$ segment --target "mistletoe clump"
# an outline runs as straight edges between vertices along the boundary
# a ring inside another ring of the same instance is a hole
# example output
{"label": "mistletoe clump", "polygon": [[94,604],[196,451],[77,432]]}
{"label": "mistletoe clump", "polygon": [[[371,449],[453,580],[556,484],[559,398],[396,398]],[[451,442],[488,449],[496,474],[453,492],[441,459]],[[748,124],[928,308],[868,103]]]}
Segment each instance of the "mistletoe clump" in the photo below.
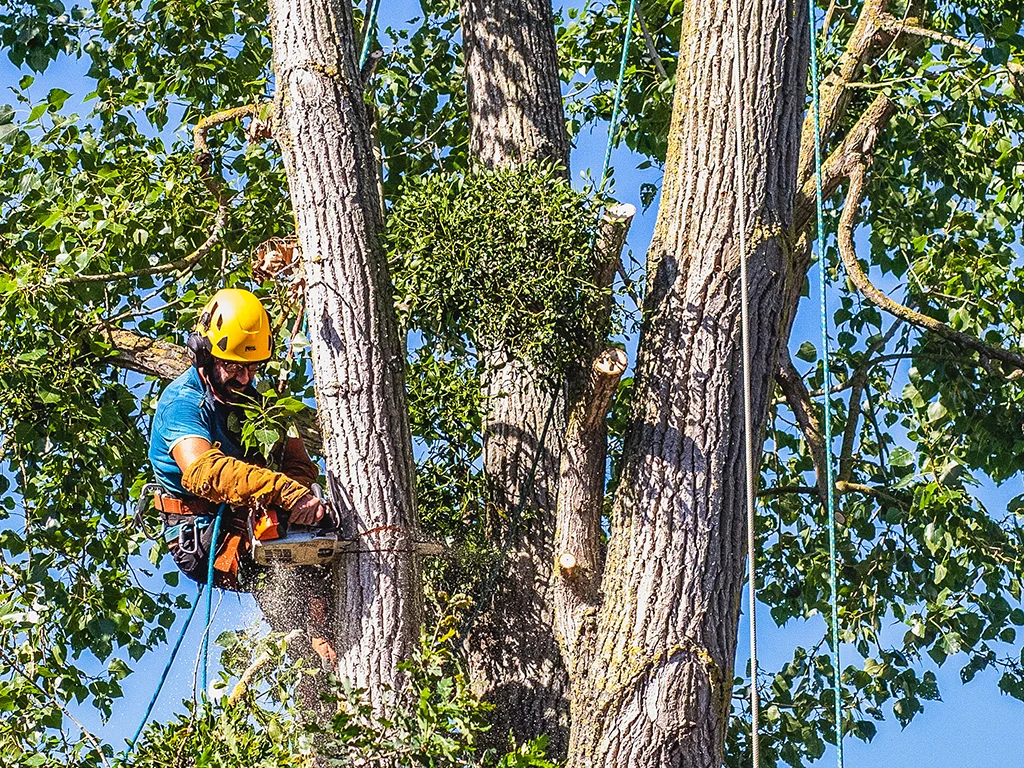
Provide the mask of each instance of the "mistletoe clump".
{"label": "mistletoe clump", "polygon": [[600,205],[593,197],[575,191],[557,168],[549,165],[531,165],[512,170],[436,174],[407,182],[389,214],[387,236],[401,324],[443,341],[467,340],[481,348],[499,348],[553,375],[577,360],[593,339],[605,337],[609,329],[599,308],[609,289],[596,285],[593,249]]}

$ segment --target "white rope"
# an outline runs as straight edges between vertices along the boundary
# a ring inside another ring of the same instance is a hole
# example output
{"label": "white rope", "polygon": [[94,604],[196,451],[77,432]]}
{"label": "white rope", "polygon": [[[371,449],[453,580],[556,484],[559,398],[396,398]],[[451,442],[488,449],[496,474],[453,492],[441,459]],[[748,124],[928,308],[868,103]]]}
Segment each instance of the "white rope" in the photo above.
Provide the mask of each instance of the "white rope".
{"label": "white rope", "polygon": [[742,102],[742,84],[743,80],[738,0],[733,0],[731,7],[733,19],[733,58],[736,152],[736,212],[738,223],[741,287],[741,320],[743,365],[744,449],[746,488],[748,582],[751,672],[750,691],[751,723],[751,751],[753,768],[760,768],[759,745],[759,698],[757,686],[756,594],[755,477],[752,418],[750,361],[750,330],[749,325],[746,228],[746,185],[744,155],[744,128]]}

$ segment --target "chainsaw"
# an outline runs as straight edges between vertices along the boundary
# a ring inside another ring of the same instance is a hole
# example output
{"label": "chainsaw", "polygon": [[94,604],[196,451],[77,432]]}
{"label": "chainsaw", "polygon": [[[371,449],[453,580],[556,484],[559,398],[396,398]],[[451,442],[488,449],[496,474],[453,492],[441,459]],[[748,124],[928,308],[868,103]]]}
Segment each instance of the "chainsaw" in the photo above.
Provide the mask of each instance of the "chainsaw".
{"label": "chainsaw", "polygon": [[314,484],[310,489],[322,503],[327,511],[327,523],[318,528],[291,528],[285,523],[279,522],[276,513],[263,514],[258,520],[252,514],[249,518],[249,529],[253,560],[262,565],[279,564],[289,566],[325,565],[331,563],[341,552],[347,543],[339,540],[339,517],[335,509],[318,485]]}

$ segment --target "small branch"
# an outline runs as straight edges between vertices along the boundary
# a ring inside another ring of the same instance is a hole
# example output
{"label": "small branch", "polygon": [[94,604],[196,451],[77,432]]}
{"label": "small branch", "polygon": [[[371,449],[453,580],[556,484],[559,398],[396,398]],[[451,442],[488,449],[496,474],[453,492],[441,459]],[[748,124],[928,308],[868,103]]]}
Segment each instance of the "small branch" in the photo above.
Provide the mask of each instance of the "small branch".
{"label": "small branch", "polygon": [[[857,493],[862,494],[901,508],[907,508],[908,503],[882,489],[859,483],[836,481],[835,491],[840,494]],[[791,494],[818,495],[820,492],[817,486],[790,485],[767,488],[758,493],[758,498],[768,499]],[[845,524],[845,520],[839,520],[840,524]]]}
{"label": "small branch", "polygon": [[61,711],[80,731],[96,752],[106,768],[111,767],[99,742],[60,702],[55,696],[44,689],[19,665],[17,661],[0,648],[0,657],[35,689]]}
{"label": "small branch", "polygon": [[53,281],[57,285],[76,285],[94,283],[104,283],[155,275],[188,271],[207,255],[220,242],[227,224],[230,208],[226,199],[221,199],[218,203],[213,226],[206,240],[191,254],[182,259],[165,264],[131,271],[118,271],[100,274],[67,276]]}
{"label": "small branch", "polygon": [[1024,358],[1018,353],[984,343],[979,339],[951,328],[942,322],[911,309],[891,299],[872,284],[861,267],[856,255],[853,236],[860,206],[864,196],[866,162],[863,158],[851,171],[849,193],[839,221],[837,237],[839,251],[849,278],[863,295],[882,310],[911,324],[929,331],[964,348],[977,352],[984,358],[995,359],[1008,364],[1024,372]]}
{"label": "small branch", "polygon": [[[255,675],[264,667],[272,661],[275,656],[268,650],[264,650],[243,673],[229,695],[228,700],[229,705],[234,704],[247,692]],[[286,645],[294,641],[303,633],[297,629],[288,633],[284,639]]]}
{"label": "small branch", "polygon": [[820,421],[814,412],[810,395],[802,378],[793,363],[787,348],[783,345],[780,355],[777,381],[802,433],[811,457],[816,479],[816,488],[822,501],[827,500],[827,475],[826,470],[828,458]]}
{"label": "small branch", "polygon": [[243,106],[220,111],[211,115],[201,118],[193,129],[193,143],[196,163],[208,174],[212,159],[207,139],[209,130],[213,127],[244,117],[258,117],[259,104],[251,104]]}
{"label": "small branch", "polygon": [[639,23],[644,39],[647,51],[659,75],[662,80],[667,80],[668,76],[657,50],[654,40],[645,21],[644,17],[638,4],[635,10],[637,19]]}
{"label": "small branch", "polygon": [[[899,19],[887,13],[882,13],[879,18],[882,28],[895,35],[906,34],[939,42],[980,57],[984,54],[984,49],[959,38],[934,30],[919,26],[915,23],[917,19]],[[1013,75],[1024,75],[1024,65],[1013,61],[1009,61],[1003,67]]]}

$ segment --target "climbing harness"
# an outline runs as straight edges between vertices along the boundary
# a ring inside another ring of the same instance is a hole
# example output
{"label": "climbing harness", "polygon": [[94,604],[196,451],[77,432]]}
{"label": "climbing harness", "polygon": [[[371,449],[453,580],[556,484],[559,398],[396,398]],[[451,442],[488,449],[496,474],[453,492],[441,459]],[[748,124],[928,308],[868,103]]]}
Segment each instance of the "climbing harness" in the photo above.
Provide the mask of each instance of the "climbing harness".
{"label": "climbing harness", "polygon": [[823,365],[823,417],[829,539],[829,569],[831,624],[831,653],[832,659],[835,726],[835,742],[838,768],[844,768],[843,745],[842,698],[839,633],[836,523],[837,519],[832,452],[831,388],[830,349],[828,333],[827,281],[824,245],[823,191],[818,82],[818,58],[816,36],[815,0],[808,0],[810,33],[810,75],[812,95],[811,109],[813,118],[817,238]]}
{"label": "climbing harness", "polygon": [[736,157],[736,208],[740,265],[743,407],[744,413],[744,455],[746,502],[749,616],[751,737],[752,765],[756,768],[760,767],[759,744],[759,694],[757,686],[758,665],[757,657],[756,592],[756,472],[754,460],[754,437],[752,411],[749,308],[747,267],[746,214],[746,185],[744,155],[744,127],[742,103],[742,91],[743,77],[738,2],[732,2],[731,7],[733,18],[733,57]]}
{"label": "climbing harness", "polygon": [[612,114],[609,126],[606,148],[601,175],[598,188],[598,194],[604,191],[610,172],[611,156],[621,108],[621,99],[623,91],[628,54],[631,42],[633,22],[637,7],[637,0],[631,0],[628,11],[625,34],[613,104]]}

